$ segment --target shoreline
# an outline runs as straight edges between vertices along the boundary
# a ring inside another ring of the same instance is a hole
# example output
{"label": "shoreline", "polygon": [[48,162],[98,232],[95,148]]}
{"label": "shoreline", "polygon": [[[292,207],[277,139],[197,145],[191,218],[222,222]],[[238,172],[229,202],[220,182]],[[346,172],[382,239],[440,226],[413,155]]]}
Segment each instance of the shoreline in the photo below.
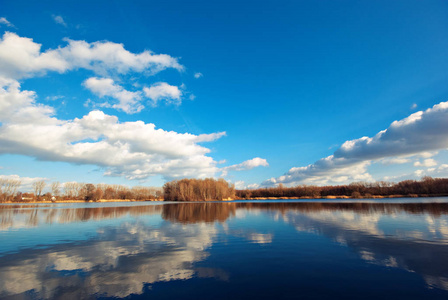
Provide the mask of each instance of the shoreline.
{"label": "shoreline", "polygon": [[315,200],[322,199],[351,199],[355,200],[372,199],[386,199],[409,198],[415,198],[448,197],[446,194],[434,195],[423,194],[419,195],[415,194],[405,195],[400,195],[389,195],[385,196],[379,195],[373,195],[366,197],[356,197],[356,198],[344,195],[338,196],[328,195],[330,196],[322,196],[312,197],[308,196],[296,197],[258,197],[235,199],[236,200],[293,200],[298,199],[296,200],[309,199],[317,199]]}
{"label": "shoreline", "polygon": [[27,201],[10,201],[0,202],[0,204],[48,204],[69,203],[105,203],[126,202],[161,202],[165,201],[163,199],[145,200],[123,199],[103,199],[96,201],[91,200],[85,201],[87,200],[54,200],[56,201],[49,200],[35,201],[37,200]]}
{"label": "shoreline", "polygon": [[[312,197],[308,196],[296,197],[261,197],[245,198],[225,199],[221,202],[238,201],[265,200],[314,200],[323,200],[346,199],[358,200],[371,199],[388,199],[411,198],[438,197],[448,197],[448,195],[431,195],[423,194],[421,195],[413,194],[411,195],[387,195],[389,196],[373,195],[368,197],[364,197],[354,198],[344,195],[340,196],[328,196]],[[59,200],[53,201],[49,200],[37,201],[36,200],[30,201],[10,201],[0,202],[0,204],[47,204],[70,203],[106,203],[129,202],[164,202],[163,197],[158,199],[145,200],[123,199],[102,199],[97,201],[89,200]],[[175,201],[184,203],[189,202],[216,202],[220,200],[210,200],[208,201]]]}

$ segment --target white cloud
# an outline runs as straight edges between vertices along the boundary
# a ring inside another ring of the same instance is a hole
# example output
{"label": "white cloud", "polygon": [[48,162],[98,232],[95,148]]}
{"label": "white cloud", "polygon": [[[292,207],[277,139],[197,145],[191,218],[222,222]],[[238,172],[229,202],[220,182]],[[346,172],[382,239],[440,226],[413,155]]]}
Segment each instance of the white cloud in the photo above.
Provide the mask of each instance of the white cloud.
{"label": "white cloud", "polygon": [[35,93],[32,91],[20,91],[20,84],[16,81],[7,79],[0,77],[0,123],[6,123],[11,121],[20,122],[32,121],[38,119],[45,118],[49,115],[53,114],[54,110],[50,106],[39,105],[34,103],[35,99]]}
{"label": "white cloud", "polygon": [[422,177],[425,173],[426,174],[425,170],[417,170],[413,173],[418,177]]}
{"label": "white cloud", "polygon": [[[383,158],[378,161],[384,165],[386,165],[403,164],[412,162],[414,160],[425,158],[425,159],[430,158],[438,154],[438,151],[433,151],[429,152],[423,152],[416,154],[407,155],[403,156],[391,157]],[[414,163],[414,166],[423,166],[419,164],[421,163]],[[432,159],[427,161],[427,163],[432,162],[436,162]]]}
{"label": "white cloud", "polygon": [[14,27],[14,25],[8,21],[5,17],[0,17],[0,24],[6,25],[8,27]]}
{"label": "white cloud", "polygon": [[48,96],[44,99],[46,100],[49,101],[54,101],[59,100],[64,98],[64,96],[60,95],[57,95],[53,96]]}
{"label": "white cloud", "polygon": [[409,158],[399,157],[395,157],[393,158],[386,158],[381,160],[381,163],[385,165],[389,165],[400,164],[409,163],[411,160]]}
{"label": "white cloud", "polygon": [[265,181],[263,185],[274,185],[280,183],[290,184],[307,183],[324,184],[353,181],[368,180],[374,179],[367,172],[367,166],[373,162],[381,159],[408,156],[419,154],[425,156],[430,152],[448,148],[448,102],[442,102],[426,110],[417,112],[399,121],[395,121],[385,130],[381,131],[373,137],[363,137],[359,139],[347,141],[331,155],[305,167],[296,167],[289,170],[285,175]]}
{"label": "white cloud", "polygon": [[61,26],[67,27],[67,25],[62,16],[56,15],[52,15],[54,21],[58,24],[63,25]]}
{"label": "white cloud", "polygon": [[229,166],[221,168],[222,174],[222,176],[226,176],[228,171],[236,171],[249,170],[259,166],[263,166],[265,167],[269,166],[269,165],[266,159],[262,159],[262,158],[257,157],[243,162],[242,163]]}
{"label": "white cloud", "polygon": [[78,41],[66,39],[67,45],[56,49],[51,49],[41,52],[41,44],[35,43],[32,39],[21,37],[14,33],[6,32],[0,40],[0,76],[13,79],[17,79],[35,76],[44,74],[49,71],[53,71],[61,73],[78,68],[82,68],[90,70],[102,76],[106,76],[110,73],[125,74],[131,72],[141,72],[151,75],[161,71],[167,68],[173,68],[181,71],[184,67],[178,63],[177,59],[165,54],[155,54],[147,50],[139,54],[135,54],[125,50],[124,45],[106,41],[89,43],[85,41]]}
{"label": "white cloud", "polygon": [[244,181],[237,181],[234,183],[235,189],[242,190],[240,189],[245,189],[246,187],[246,185]]}
{"label": "white cloud", "polygon": [[177,59],[165,54],[155,54],[147,50],[139,54],[134,54],[124,49],[124,45],[106,41],[104,42],[98,42],[88,43],[84,41],[76,41],[67,39],[68,45],[53,51],[65,58],[70,64],[72,68],[81,68],[90,69],[99,74],[106,74],[112,70],[120,74],[124,74],[131,71],[140,72],[147,72],[150,74],[154,74],[168,68],[173,68],[181,71],[184,67],[178,63]]}
{"label": "white cloud", "polygon": [[251,184],[247,184],[243,181],[237,181],[234,183],[235,189],[241,190],[246,189],[256,189],[260,187],[260,185],[256,183]]}
{"label": "white cloud", "polygon": [[440,171],[448,171],[448,164],[443,164],[439,166],[438,169]]}
{"label": "white cloud", "polygon": [[417,104],[415,103],[414,102],[411,106],[411,109],[416,109],[417,108]]}
{"label": "white cloud", "polygon": [[419,167],[430,167],[437,166],[437,162],[433,159],[426,159],[422,162],[420,162],[418,161],[414,163],[414,166]]}
{"label": "white cloud", "polygon": [[[174,68],[178,70],[183,70],[183,66],[178,63],[176,59],[164,54],[154,54],[148,50],[138,54],[134,54],[124,49],[123,45],[105,41],[90,43],[83,41],[66,40],[69,45],[41,52],[41,45],[28,38],[21,37],[14,33],[6,32],[0,40],[0,76],[5,80],[15,80],[42,75],[49,71],[55,71],[60,73],[79,68],[88,69],[103,76],[113,74],[117,75],[132,72],[139,72],[151,75],[167,68]],[[135,113],[144,108],[140,102],[143,96],[143,91],[134,92],[126,90],[111,79],[93,77],[85,80],[84,85],[100,97],[111,97],[119,101],[118,103],[110,104],[106,102],[97,106],[116,108],[127,113]],[[164,82],[159,82],[144,90],[145,95],[152,99],[154,103],[163,99],[169,102],[181,103],[182,91],[176,86],[172,86]]]}
{"label": "white cloud", "polygon": [[41,45],[33,42],[32,39],[24,38],[20,37],[14,33],[6,32],[0,40],[0,76],[16,79],[29,76],[33,74],[42,73],[49,70],[59,72],[63,72],[69,68],[69,64],[59,55],[54,50],[43,53],[40,52]]}
{"label": "white cloud", "polygon": [[143,88],[145,95],[153,101],[154,105],[157,105],[157,101],[164,100],[169,103],[174,101],[175,103],[180,104],[181,102],[182,91],[176,86],[169,85],[168,83],[163,82],[154,83],[150,88],[146,87]]}
{"label": "white cloud", "polygon": [[430,158],[438,154],[438,151],[432,151],[428,152],[422,152],[416,155],[422,158]]}
{"label": "white cloud", "polygon": [[70,120],[63,120],[53,117],[54,109],[49,106],[37,104],[35,100],[36,94],[31,91],[21,91],[19,83],[13,80],[7,80],[0,78],[0,121],[2,125],[0,129],[0,153],[11,153],[31,156],[41,160],[69,162],[79,164],[92,164],[105,168],[105,174],[112,176],[121,176],[131,179],[142,179],[155,175],[161,175],[168,179],[182,177],[203,177],[212,176],[218,171],[215,160],[205,155],[211,151],[198,143],[213,141],[222,137],[225,133],[217,133],[197,135],[186,133],[182,134],[155,128],[154,124],[138,121],[121,123],[116,116],[107,115],[101,111],[93,111],[83,117]]}
{"label": "white cloud", "polygon": [[443,177],[448,177],[448,164],[441,164],[439,165],[440,166],[427,168],[426,170],[422,169],[420,169],[410,172],[404,173],[394,176],[386,176],[380,179],[380,180],[397,182],[410,179],[418,180],[422,178],[421,177],[425,176],[429,176],[438,178]]}
{"label": "white cloud", "polygon": [[[172,68],[182,71],[184,67],[178,63],[177,59],[165,54],[155,54],[147,50],[136,54],[125,49],[123,45],[107,41],[95,42],[78,41],[66,39],[66,45],[42,51],[42,45],[11,32],[6,32],[0,40],[0,153],[11,153],[25,155],[48,161],[62,161],[77,164],[91,164],[104,168],[104,174],[110,176],[120,176],[130,179],[145,179],[151,176],[159,175],[167,179],[183,177],[210,177],[220,171],[252,169],[257,166],[268,166],[266,160],[257,158],[232,166],[219,169],[217,163],[207,155],[211,150],[200,144],[220,139],[226,132],[197,135],[157,129],[155,125],[141,121],[129,122],[120,122],[118,117],[95,110],[79,118],[64,120],[57,117],[55,109],[51,106],[37,103],[37,94],[33,91],[21,90],[19,80],[44,75],[48,72],[62,73],[82,68],[94,72],[97,76],[90,77],[83,82],[84,86],[100,98],[107,97],[114,98],[112,102],[96,103],[89,99],[83,105],[87,107],[110,107],[134,114],[144,108],[141,102],[144,97],[149,97],[156,105],[158,101],[180,104],[183,97],[184,85],[177,87],[164,82],[159,82],[135,92],[127,90],[117,83],[121,75],[135,72],[152,75],[167,68]],[[60,96],[50,97],[46,100],[54,100]]]}
{"label": "white cloud", "polygon": [[95,94],[100,97],[111,97],[117,99],[119,103],[111,105],[111,107],[116,109],[121,110],[129,114],[140,112],[144,107],[144,106],[140,104],[142,97],[140,92],[133,92],[125,90],[124,88],[117,84],[110,78],[102,78],[92,77],[84,81],[83,85]]}
{"label": "white cloud", "polygon": [[199,72],[198,72],[194,74],[194,78],[198,79],[199,78],[203,77],[203,74]]}

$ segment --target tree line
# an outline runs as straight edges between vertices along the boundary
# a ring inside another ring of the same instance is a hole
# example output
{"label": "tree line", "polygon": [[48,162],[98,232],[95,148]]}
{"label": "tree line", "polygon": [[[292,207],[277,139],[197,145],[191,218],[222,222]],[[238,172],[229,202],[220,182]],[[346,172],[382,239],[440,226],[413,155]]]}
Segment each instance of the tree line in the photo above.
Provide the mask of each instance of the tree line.
{"label": "tree line", "polygon": [[352,198],[356,198],[378,196],[384,196],[384,197],[397,195],[400,196],[448,196],[448,178],[434,178],[426,176],[419,181],[415,180],[406,180],[396,183],[382,181],[376,182],[358,182],[345,185],[327,186],[301,185],[293,187],[286,187],[280,184],[279,186],[270,188],[236,190],[236,197],[242,199],[280,197],[304,197],[317,198],[329,196],[347,196]]}
{"label": "tree line", "polygon": [[235,195],[235,190],[233,185],[221,178],[219,179],[208,178],[204,179],[185,179],[168,182],[163,186],[164,201],[202,201],[234,199]]}
{"label": "tree line", "polygon": [[122,185],[100,184],[69,182],[62,184],[56,181],[48,184],[45,180],[35,181],[32,185],[33,193],[22,193],[18,191],[21,185],[21,180],[0,178],[0,202],[14,201],[19,202],[46,200],[76,200],[97,201],[101,199],[110,200],[114,199],[121,200],[135,200],[139,201],[161,199],[162,197],[167,201],[201,201],[279,197],[294,198],[318,198],[330,196],[344,196],[354,198],[366,198],[374,196],[408,196],[412,197],[421,196],[448,196],[448,178],[437,178],[425,177],[420,180],[406,180],[396,183],[382,181],[378,182],[358,182],[345,185],[327,186],[301,185],[293,187],[286,187],[281,184],[277,187],[253,189],[235,190],[234,186],[223,179],[215,179],[211,178],[203,179],[182,179],[165,183],[163,189],[151,187],[136,186],[131,188]]}
{"label": "tree line", "polygon": [[[0,202],[15,201],[25,202],[29,201],[52,200],[90,200],[97,201],[101,199],[112,200],[110,199],[129,200],[136,200],[140,201],[147,200],[154,200],[162,197],[162,190],[159,188],[139,186],[135,186],[131,188],[121,185],[81,183],[77,182],[67,182],[63,184],[57,181],[49,184],[44,180],[36,181],[32,183],[32,193],[23,193],[17,190],[21,187],[21,181],[12,179],[0,179]],[[46,186],[49,191],[44,193]]]}
{"label": "tree line", "polygon": [[[95,184],[88,183],[66,182],[63,187],[64,191],[63,198],[67,199],[90,200],[97,201],[101,199],[109,200],[113,199],[130,200],[136,200],[140,201],[145,200],[152,200],[163,197],[161,189],[152,187],[136,186],[130,188],[126,186],[116,184],[112,185],[108,184]],[[53,185],[52,186],[53,195],[56,191]]]}

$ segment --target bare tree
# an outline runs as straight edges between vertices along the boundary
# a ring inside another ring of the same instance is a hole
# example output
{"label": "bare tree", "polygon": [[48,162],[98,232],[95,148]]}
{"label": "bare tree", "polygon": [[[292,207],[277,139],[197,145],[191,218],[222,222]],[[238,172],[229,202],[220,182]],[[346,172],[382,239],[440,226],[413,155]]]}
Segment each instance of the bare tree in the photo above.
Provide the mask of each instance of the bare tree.
{"label": "bare tree", "polygon": [[37,195],[39,198],[42,194],[42,192],[46,185],[46,184],[45,180],[41,180],[39,181],[35,181],[32,185],[34,192],[35,196]]}
{"label": "bare tree", "polygon": [[86,184],[81,182],[76,184],[76,194],[77,199],[85,200],[85,198],[87,195],[87,193]]}
{"label": "bare tree", "polygon": [[2,197],[4,201],[12,200],[12,199],[17,192],[17,191],[21,184],[21,180],[7,179],[0,179],[0,195],[4,196]]}
{"label": "bare tree", "polygon": [[205,179],[187,179],[177,180],[165,183],[164,188],[164,199],[170,201],[198,201],[219,200],[232,199],[235,195],[234,186],[223,179],[216,180],[212,178],[207,178]]}
{"label": "bare tree", "polygon": [[60,187],[61,185],[59,181],[56,181],[51,184],[52,195],[56,197],[60,195]]}
{"label": "bare tree", "polygon": [[6,182],[6,179],[0,178],[0,199],[5,200],[3,199],[7,197],[4,194],[4,186]]}
{"label": "bare tree", "polygon": [[69,199],[73,199],[74,198],[76,194],[76,190],[77,184],[76,182],[66,182],[64,185],[64,192],[65,196],[69,198]]}

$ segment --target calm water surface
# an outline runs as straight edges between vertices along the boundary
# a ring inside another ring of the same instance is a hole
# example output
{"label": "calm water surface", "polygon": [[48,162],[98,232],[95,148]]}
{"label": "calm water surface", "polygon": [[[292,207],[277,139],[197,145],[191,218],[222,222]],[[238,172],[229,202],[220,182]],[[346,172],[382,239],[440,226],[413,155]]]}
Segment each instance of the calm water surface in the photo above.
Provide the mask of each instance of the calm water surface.
{"label": "calm water surface", "polygon": [[444,198],[354,202],[318,201],[199,203],[104,203],[33,205],[0,205],[0,299],[89,299],[98,298],[157,299],[431,299],[448,299],[448,200]]}

